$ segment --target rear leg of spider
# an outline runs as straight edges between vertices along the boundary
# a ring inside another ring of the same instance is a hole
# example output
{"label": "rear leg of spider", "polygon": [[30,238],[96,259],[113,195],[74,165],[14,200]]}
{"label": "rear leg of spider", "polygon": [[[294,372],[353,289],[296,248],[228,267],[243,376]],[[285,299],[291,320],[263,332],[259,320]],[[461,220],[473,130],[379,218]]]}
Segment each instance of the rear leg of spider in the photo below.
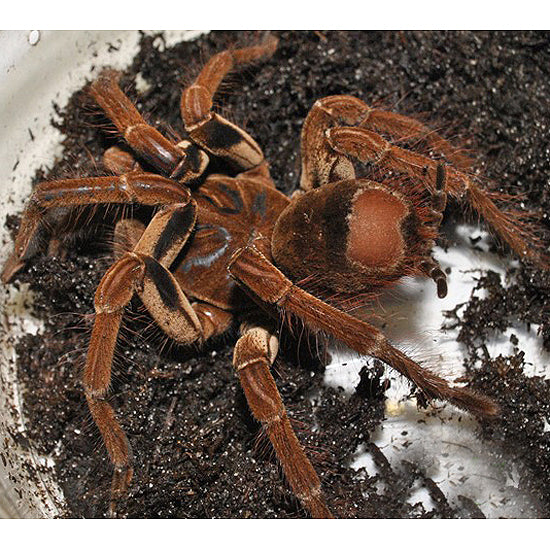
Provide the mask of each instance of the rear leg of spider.
{"label": "rear leg of spider", "polygon": [[[497,235],[504,242],[521,258],[532,261],[545,268],[549,265],[548,255],[533,226],[528,219],[533,217],[531,213],[512,209],[502,210],[494,203],[510,201],[514,198],[495,192],[489,192],[478,185],[474,178],[458,170],[451,165],[447,165],[445,182],[448,195],[471,206]],[[345,156],[351,156],[365,163],[371,163],[387,170],[407,175],[414,181],[423,184],[430,193],[434,191],[438,168],[441,163],[430,158],[392,144],[376,133],[361,127],[337,127],[328,129],[325,133],[327,141],[333,150]]]}
{"label": "rear leg of spider", "polygon": [[[444,164],[439,164],[437,168],[434,188],[431,192],[431,211],[433,219],[432,226],[435,231],[438,231],[442,220],[447,201],[446,186],[446,168]],[[432,257],[431,252],[434,242],[430,241],[427,245],[426,257],[420,261],[419,268],[426,276],[431,278],[436,283],[438,298],[444,298],[447,294],[448,290],[446,276],[438,262]]]}
{"label": "rear leg of spider", "polygon": [[483,417],[491,417],[497,415],[500,408],[490,399],[464,388],[450,386],[448,382],[411,359],[391,345],[382,332],[373,326],[341,311],[329,305],[298,287],[253,246],[249,245],[235,254],[229,267],[230,273],[251,292],[252,296],[295,315],[304,322],[309,329],[315,332],[320,331],[333,337],[362,355],[368,355],[379,359],[399,372],[411,381],[423,394],[427,399],[438,399],[446,401],[464,410]]}
{"label": "rear leg of spider", "polygon": [[413,118],[371,107],[361,100],[352,96],[338,95],[326,97],[316,101],[305,120],[302,130],[301,142],[302,164],[300,188],[305,191],[312,189],[330,182],[355,178],[355,171],[350,160],[339,151],[334,149],[326,137],[328,129],[342,126],[358,126],[374,132],[382,132],[397,139],[425,140],[432,149],[445,157],[448,161],[462,169],[470,168],[471,161],[459,150],[437,133]]}

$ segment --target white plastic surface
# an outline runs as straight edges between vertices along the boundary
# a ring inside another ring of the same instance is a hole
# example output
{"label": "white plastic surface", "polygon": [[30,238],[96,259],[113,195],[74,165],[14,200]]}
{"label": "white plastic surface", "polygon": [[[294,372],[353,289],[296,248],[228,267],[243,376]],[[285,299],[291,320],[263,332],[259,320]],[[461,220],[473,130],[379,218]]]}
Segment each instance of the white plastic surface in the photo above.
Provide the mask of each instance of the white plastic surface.
{"label": "white plastic surface", "polygon": [[[436,409],[419,410],[414,400],[406,400],[411,388],[399,375],[387,369],[392,384],[386,394],[386,418],[371,438],[398,472],[404,460],[421,466],[424,473],[432,479],[453,505],[460,506],[459,495],[471,499],[487,518],[534,518],[540,515],[538,501],[521,487],[516,465],[494,445],[476,436],[477,426],[475,419],[451,406],[443,404]],[[384,319],[389,324],[384,330],[395,345],[451,382],[463,375],[463,350],[457,341],[458,330],[441,330],[445,323],[443,312],[453,310],[457,305],[468,302],[482,270],[492,269],[504,277],[506,260],[488,253],[473,251],[467,242],[467,236],[486,235],[474,226],[457,227],[458,246],[445,251],[436,248],[435,255],[443,269],[452,268],[448,277],[449,293],[445,299],[437,299],[434,282],[428,281],[409,281],[393,301],[383,304]],[[517,336],[519,349],[525,350],[527,375],[549,376],[549,354],[543,350],[535,325],[529,330],[519,324],[491,342],[487,346],[492,357],[514,353],[509,338],[512,333]],[[358,385],[361,366],[372,364],[372,360],[340,352],[334,355],[325,375],[326,384],[342,387],[351,392]],[[368,475],[377,473],[372,456],[359,446],[353,464],[355,468],[365,467]],[[422,502],[426,511],[431,509],[430,497],[425,489],[419,489],[410,503]]]}

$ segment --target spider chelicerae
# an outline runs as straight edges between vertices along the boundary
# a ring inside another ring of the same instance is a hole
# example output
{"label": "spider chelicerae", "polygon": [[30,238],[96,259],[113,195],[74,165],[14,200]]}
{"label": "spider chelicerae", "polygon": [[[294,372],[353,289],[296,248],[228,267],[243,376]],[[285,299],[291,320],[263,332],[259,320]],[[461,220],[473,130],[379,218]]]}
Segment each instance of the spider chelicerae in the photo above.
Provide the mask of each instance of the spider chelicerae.
{"label": "spider chelicerae", "polygon": [[[112,176],[43,182],[36,187],[25,212],[12,255],[4,268],[3,279],[7,282],[40,248],[45,211],[50,208],[99,204],[142,204],[159,208],[146,226],[130,218],[117,222],[115,241],[131,243],[130,249],[120,254],[99,284],[95,301],[96,316],[83,377],[86,398],[114,466],[110,512],[115,515],[117,502],[126,492],[132,477],[131,447],[106,398],[111,378],[111,367],[123,311],[136,293],[162,330],[179,344],[199,343],[226,331],[238,317],[242,333],[235,347],[234,365],[254,416],[263,424],[294,493],[313,517],[330,517],[318,477],[294,433],[270,370],[278,351],[277,318],[282,312],[299,318],[311,331],[326,333],[360,353],[380,359],[407,377],[427,399],[442,399],[474,414],[489,416],[498,413],[494,402],[463,388],[455,388],[396,349],[379,330],[329,304],[305,290],[304,282],[314,278],[318,287],[343,295],[358,295],[391,285],[406,275],[427,276],[435,281],[440,298],[447,292],[445,275],[431,254],[448,196],[467,201],[520,257],[545,262],[528,226],[518,213],[500,211],[494,202],[505,197],[485,191],[469,173],[469,160],[442,137],[414,119],[372,108],[352,96],[332,96],[316,101],[302,128],[302,171],[299,191],[290,198],[276,190],[260,147],[248,134],[212,110],[213,96],[228,71],[273,54],[277,39],[270,38],[257,46],[225,51],[210,59],[192,85],[182,91],[181,110],[188,139],[175,143],[148,125],[119,88],[116,73],[104,72],[89,90],[135,154],[114,147],[105,152],[104,161]],[[356,177],[355,162],[371,164],[396,176],[379,182]],[[395,140],[424,141],[437,159],[395,145]],[[250,305],[259,303],[263,315]]]}

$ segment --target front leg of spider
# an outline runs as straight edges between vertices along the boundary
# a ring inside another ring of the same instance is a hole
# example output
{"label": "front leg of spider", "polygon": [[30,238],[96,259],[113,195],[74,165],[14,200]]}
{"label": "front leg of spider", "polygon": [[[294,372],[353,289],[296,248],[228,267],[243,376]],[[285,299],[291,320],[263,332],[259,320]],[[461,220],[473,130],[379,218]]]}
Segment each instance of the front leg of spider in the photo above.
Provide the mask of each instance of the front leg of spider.
{"label": "front leg of spider", "polygon": [[261,422],[264,429],[268,436],[287,479],[294,493],[313,518],[329,518],[333,517],[325,502],[319,478],[295,434],[270,369],[277,354],[278,339],[265,328],[242,324],[241,335],[235,347],[233,364],[237,372],[249,406],[256,419]]}
{"label": "front leg of spider", "polygon": [[[196,213],[194,200],[187,203],[168,206],[157,213],[147,227],[132,251],[124,253],[105,274],[97,290],[95,298],[95,318],[83,378],[83,384],[87,401],[93,418],[98,427],[114,467],[111,495],[110,515],[115,516],[118,501],[126,494],[133,473],[131,451],[129,443],[111,405],[107,402],[107,394],[111,380],[111,370],[116,343],[124,310],[136,292],[151,315],[163,331],[176,342],[187,344],[201,341],[211,333],[223,331],[226,327],[216,330],[211,327],[205,328],[201,322],[204,311],[192,306],[168,268],[186,242],[195,223]],[[206,316],[210,319],[217,319],[212,316]]]}
{"label": "front leg of spider", "polygon": [[184,203],[190,199],[189,189],[165,177],[150,173],[136,171],[116,176],[95,177],[41,182],[35,187],[24,213],[14,246],[14,250],[5,265],[1,275],[3,282],[8,282],[24,266],[25,262],[38,253],[42,243],[42,235],[47,211],[57,207],[72,207],[87,206],[105,203],[126,204],[136,204],[156,206],[165,204]]}
{"label": "front leg of spider", "polygon": [[[165,332],[178,341],[188,343],[201,339],[201,325],[187,299],[166,267],[185,243],[195,221],[195,207],[193,201],[186,204],[173,205],[157,213],[148,226],[133,251],[127,252],[111,266],[102,279],[95,295],[95,318],[83,376],[83,384],[87,401],[93,418],[100,432],[114,467],[111,495],[110,515],[115,516],[117,501],[125,495],[132,476],[132,460],[130,446],[111,405],[107,402],[107,394],[111,380],[111,371],[117,338],[125,308],[129,303],[134,293],[138,294],[149,311]],[[163,231],[175,220],[179,222],[180,234],[168,244],[163,238]]]}
{"label": "front leg of spider", "polygon": [[214,96],[218,89],[221,82],[229,72],[243,65],[271,56],[276,49],[278,41],[275,37],[269,36],[264,42],[256,46],[232,50],[227,50],[214,55],[205,65],[192,85],[186,88],[182,93],[180,109],[185,128],[192,140],[202,148],[216,156],[225,159],[241,170],[248,170],[262,163],[264,159],[262,150],[253,138],[246,132],[218,114],[212,111]]}
{"label": "front leg of spider", "polygon": [[209,161],[208,155],[189,140],[185,140],[175,143],[165,137],[157,130],[148,124],[130,100],[118,86],[118,75],[112,71],[105,71],[90,86],[90,93],[116,127],[118,131],[138,157],[153,167],[162,174],[183,183],[190,183],[196,181],[207,168]]}

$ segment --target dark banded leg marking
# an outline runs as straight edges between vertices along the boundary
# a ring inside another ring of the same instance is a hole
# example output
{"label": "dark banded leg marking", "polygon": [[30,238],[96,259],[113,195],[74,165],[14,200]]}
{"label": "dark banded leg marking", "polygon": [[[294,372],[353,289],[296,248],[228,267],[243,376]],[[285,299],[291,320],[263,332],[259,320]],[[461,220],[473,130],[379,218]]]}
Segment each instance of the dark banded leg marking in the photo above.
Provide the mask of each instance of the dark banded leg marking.
{"label": "dark banded leg marking", "polygon": [[186,130],[193,141],[212,154],[230,161],[242,169],[247,170],[262,163],[264,158],[261,149],[254,139],[246,132],[231,122],[216,113],[212,112],[213,98],[221,82],[229,72],[240,66],[272,55],[276,48],[278,40],[270,36],[265,42],[253,47],[224,51],[213,56],[205,65],[193,84],[183,91],[181,101],[181,112]]}
{"label": "dark banded leg marking", "polygon": [[[446,184],[446,166],[441,163],[437,165],[434,184],[434,188],[431,192],[431,212],[433,221],[429,225],[438,231],[442,220],[447,201]],[[427,248],[426,257],[421,260],[419,266],[421,271],[436,283],[438,297],[442,299],[446,297],[448,290],[446,276],[437,260],[431,256],[431,250],[435,242],[430,240]]]}
{"label": "dark banded leg marking", "polygon": [[202,328],[196,314],[183,291],[170,271],[153,258],[149,256],[142,256],[145,264],[145,270],[142,288],[138,290],[138,294],[149,312],[161,329],[171,338],[179,343],[186,344],[202,340]]}
{"label": "dark banded leg marking", "polygon": [[438,297],[442,299],[446,297],[448,291],[446,277],[439,264],[434,258],[430,257],[420,262],[420,268],[423,273],[430,278],[436,283],[437,287],[437,291]]}
{"label": "dark banded leg marking", "polygon": [[194,200],[190,200],[187,204],[178,204],[165,207],[155,215],[148,227],[149,231],[144,232],[136,246],[135,251],[142,254],[151,256],[168,269],[187,241],[195,225],[196,217],[196,208]]}

